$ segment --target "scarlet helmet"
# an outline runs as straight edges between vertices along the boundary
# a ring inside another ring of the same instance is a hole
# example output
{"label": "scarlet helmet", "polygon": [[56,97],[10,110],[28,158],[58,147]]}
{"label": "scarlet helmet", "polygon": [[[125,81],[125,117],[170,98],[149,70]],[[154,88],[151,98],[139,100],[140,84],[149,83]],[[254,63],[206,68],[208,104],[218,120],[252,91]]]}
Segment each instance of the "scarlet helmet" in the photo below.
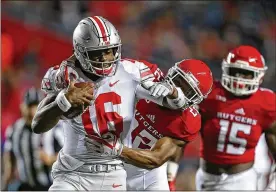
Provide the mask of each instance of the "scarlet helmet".
{"label": "scarlet helmet", "polygon": [[[79,60],[82,67],[85,71],[92,73],[99,76],[111,76],[115,74],[117,67],[117,63],[121,58],[121,40],[119,35],[115,27],[107,20],[102,17],[98,16],[94,16],[92,17],[88,17],[81,20],[78,24],[74,31],[73,36],[73,41],[74,53],[77,59]],[[93,61],[89,56],[93,51],[97,51],[102,50],[109,49],[112,48],[115,56],[113,61],[104,61],[106,62]]]}
{"label": "scarlet helmet", "polygon": [[[222,65],[222,76],[221,83],[224,88],[230,92],[238,96],[245,95],[249,95],[257,91],[267,69],[263,56],[259,52],[258,50],[253,47],[249,46],[240,46],[230,51],[226,59],[223,60]],[[240,75],[241,74],[250,74],[250,79]]]}
{"label": "scarlet helmet", "polygon": [[[185,59],[176,63],[174,66],[170,68],[165,78],[168,82],[175,86],[180,87],[180,83],[184,94],[187,101],[186,104],[183,109],[185,109],[195,104],[199,104],[203,99],[207,97],[210,92],[211,92],[213,83],[213,78],[212,73],[208,66],[203,62],[199,60],[191,59]],[[178,82],[176,82],[180,80],[182,81],[182,83]]]}

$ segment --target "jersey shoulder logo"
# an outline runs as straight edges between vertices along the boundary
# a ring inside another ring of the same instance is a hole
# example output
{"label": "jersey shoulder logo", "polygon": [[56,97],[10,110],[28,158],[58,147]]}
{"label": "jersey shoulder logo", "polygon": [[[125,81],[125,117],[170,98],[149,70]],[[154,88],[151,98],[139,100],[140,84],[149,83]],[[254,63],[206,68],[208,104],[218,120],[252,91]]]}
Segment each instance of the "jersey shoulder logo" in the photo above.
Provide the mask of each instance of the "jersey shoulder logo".
{"label": "jersey shoulder logo", "polygon": [[242,108],[240,108],[234,111],[236,114],[245,115],[244,109]]}
{"label": "jersey shoulder logo", "polygon": [[221,102],[226,102],[227,101],[226,97],[220,95],[216,95],[216,100],[223,101]]}

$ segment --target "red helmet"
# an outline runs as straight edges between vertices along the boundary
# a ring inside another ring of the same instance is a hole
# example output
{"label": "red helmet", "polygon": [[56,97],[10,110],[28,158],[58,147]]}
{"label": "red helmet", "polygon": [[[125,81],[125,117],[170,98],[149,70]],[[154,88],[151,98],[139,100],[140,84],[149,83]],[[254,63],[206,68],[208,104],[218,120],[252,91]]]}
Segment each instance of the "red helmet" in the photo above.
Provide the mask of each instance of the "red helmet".
{"label": "red helmet", "polygon": [[[253,47],[249,46],[240,46],[230,51],[226,59],[223,60],[222,65],[222,77],[221,82],[223,87],[230,92],[238,96],[251,94],[257,91],[267,69],[263,56],[259,52],[258,50]],[[248,76],[246,79],[245,75]]]}
{"label": "red helmet", "polygon": [[190,106],[195,104],[199,104],[203,99],[204,98],[206,98],[211,91],[213,83],[213,80],[212,73],[208,66],[203,62],[199,60],[193,59],[185,59],[176,63],[174,66],[170,68],[166,76],[166,80],[170,83],[177,87],[181,87],[186,98],[187,101],[188,99],[187,105],[184,106],[184,110]]}

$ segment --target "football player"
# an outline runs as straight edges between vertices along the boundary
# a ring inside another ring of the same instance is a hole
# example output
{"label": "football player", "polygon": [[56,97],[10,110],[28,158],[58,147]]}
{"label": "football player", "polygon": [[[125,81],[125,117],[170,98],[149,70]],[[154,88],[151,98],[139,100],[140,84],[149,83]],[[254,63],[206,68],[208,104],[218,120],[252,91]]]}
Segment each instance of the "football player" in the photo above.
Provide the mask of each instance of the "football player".
{"label": "football player", "polygon": [[[174,67],[170,68],[165,79],[173,86],[181,87],[186,98],[189,102],[181,109],[184,111],[175,111],[159,106],[152,102],[145,100],[140,100],[137,104],[134,118],[128,135],[124,141],[125,146],[122,151],[120,158],[126,162],[125,166],[127,171],[127,190],[169,190],[167,175],[167,164],[163,164],[174,157],[175,160],[175,155],[181,153],[184,146],[189,142],[195,139],[198,135],[201,125],[201,120],[200,115],[193,105],[198,104],[208,95],[211,90],[213,82],[212,73],[206,64],[201,61],[193,59],[188,59],[176,63]],[[177,167],[171,161],[169,169],[171,182],[176,177]],[[171,191],[175,187],[171,185]]]}
{"label": "football player", "polygon": [[202,117],[202,141],[200,167],[196,175],[196,184],[197,190],[255,190],[258,188],[257,183],[258,174],[253,167],[256,146],[262,133],[264,133],[268,147],[274,158],[276,157],[276,126],[275,119],[276,114],[275,97],[275,93],[270,90],[259,87],[262,82],[266,69],[265,62],[261,54],[254,47],[248,46],[239,46],[231,51],[222,63],[222,77],[220,82],[215,82],[212,90],[207,99],[200,104],[200,110]]}
{"label": "football player", "polygon": [[[48,93],[47,97],[40,103],[32,124],[32,128],[35,133],[42,133],[49,130],[61,119],[65,119],[64,126],[65,139],[63,148],[60,152],[57,160],[52,167],[53,183],[49,190],[126,190],[126,173],[123,167],[122,162],[118,157],[122,150],[114,138],[120,137],[124,129],[129,129],[134,112],[136,101],[141,98],[148,99],[154,102],[172,109],[179,109],[186,105],[188,101],[179,87],[173,86],[166,81],[162,82],[153,82],[154,76],[157,80],[160,75],[160,71],[156,66],[145,61],[127,60],[121,60],[121,39],[115,27],[107,20],[99,16],[95,16],[82,19],[75,29],[73,35],[74,56],[69,59],[69,61],[63,62],[59,69],[55,68],[50,68],[42,82],[42,89]],[[94,140],[101,140],[104,138],[112,138],[112,141],[106,142],[103,148],[107,150],[112,146],[116,146],[112,155],[108,154],[105,150],[101,154],[95,153],[94,147],[88,144]]]}

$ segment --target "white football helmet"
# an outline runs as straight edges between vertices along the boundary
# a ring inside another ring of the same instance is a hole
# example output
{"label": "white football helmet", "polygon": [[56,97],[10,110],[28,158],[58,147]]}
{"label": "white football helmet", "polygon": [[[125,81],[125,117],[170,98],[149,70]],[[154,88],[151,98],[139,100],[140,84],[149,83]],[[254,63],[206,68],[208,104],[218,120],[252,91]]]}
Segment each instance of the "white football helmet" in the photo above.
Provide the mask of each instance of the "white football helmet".
{"label": "white football helmet", "polygon": [[[78,24],[74,31],[73,36],[73,41],[74,53],[76,57],[79,61],[83,69],[84,70],[90,73],[92,73],[98,76],[111,76],[115,74],[117,68],[117,64],[121,57],[121,40],[119,35],[115,27],[107,20],[102,17],[98,16],[94,16],[92,17],[88,17],[81,20]],[[113,61],[103,61],[105,62],[97,61],[93,61],[89,56],[95,51],[110,49],[111,47],[115,56]]]}

